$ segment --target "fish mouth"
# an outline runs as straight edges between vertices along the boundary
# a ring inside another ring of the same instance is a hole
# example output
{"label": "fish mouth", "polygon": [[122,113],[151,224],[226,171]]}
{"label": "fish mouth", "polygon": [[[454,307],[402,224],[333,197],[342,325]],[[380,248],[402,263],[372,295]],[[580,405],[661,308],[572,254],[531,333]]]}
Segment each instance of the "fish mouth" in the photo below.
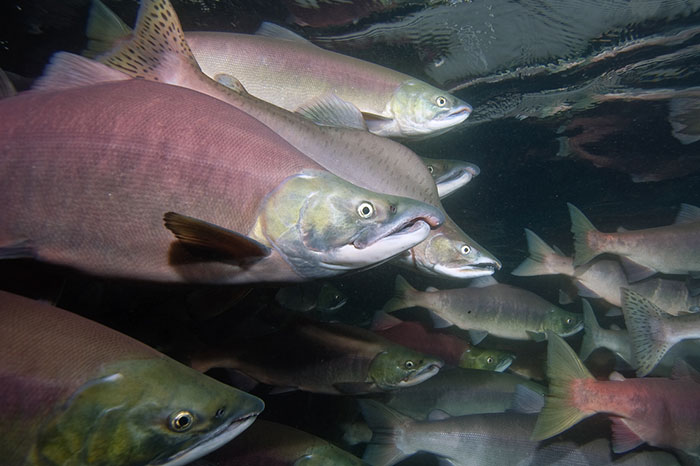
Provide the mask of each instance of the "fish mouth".
{"label": "fish mouth", "polygon": [[149,466],[180,466],[188,464],[195,460],[204,456],[232,440],[250,426],[255,420],[262,410],[262,407],[260,410],[232,420],[227,424],[221,426],[208,434],[204,439],[188,448],[160,461],[149,463]]}
{"label": "fish mouth", "polygon": [[461,167],[457,169],[451,171],[438,178],[435,180],[436,184],[463,182],[465,184],[471,180],[471,179],[480,174],[480,169],[475,166],[471,167]]}
{"label": "fish mouth", "polygon": [[410,235],[427,227],[428,231],[432,228],[437,227],[442,224],[442,219],[436,216],[427,215],[422,217],[413,218],[397,225],[382,234],[372,237],[355,239],[351,244],[358,249],[364,249],[380,241],[390,239],[397,239],[405,235]]}
{"label": "fish mouth", "polygon": [[425,366],[422,370],[408,375],[398,383],[398,387],[408,387],[419,384],[436,375],[443,366],[445,364],[441,361],[439,361]]}
{"label": "fish mouth", "polygon": [[462,121],[466,120],[470,115],[474,109],[468,104],[465,103],[455,107],[446,115],[445,119],[453,120],[454,119]]}
{"label": "fish mouth", "polygon": [[515,357],[507,357],[497,365],[497,367],[493,370],[496,372],[502,372],[506,370],[514,361]]}
{"label": "fish mouth", "polygon": [[454,267],[449,265],[438,264],[434,268],[435,273],[439,275],[462,279],[474,278],[491,275],[501,268],[501,264],[493,262],[486,262],[482,263],[476,263]]}
{"label": "fish mouth", "polygon": [[583,329],[585,323],[581,322],[580,323],[570,330],[564,333],[558,333],[559,336],[563,337],[567,337],[576,334]]}

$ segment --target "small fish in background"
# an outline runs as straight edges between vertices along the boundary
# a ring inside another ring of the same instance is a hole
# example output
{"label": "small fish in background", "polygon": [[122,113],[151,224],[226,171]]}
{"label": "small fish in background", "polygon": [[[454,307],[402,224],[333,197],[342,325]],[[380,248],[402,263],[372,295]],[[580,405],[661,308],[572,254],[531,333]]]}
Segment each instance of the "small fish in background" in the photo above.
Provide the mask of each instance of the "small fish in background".
{"label": "small fish in background", "polygon": [[282,288],[276,293],[275,298],[278,304],[290,310],[304,312],[317,311],[323,313],[329,313],[340,309],[347,303],[348,297],[339,289],[331,283],[327,281],[314,281]]}
{"label": "small fish in background", "polygon": [[634,282],[644,279],[658,272],[670,274],[687,274],[700,273],[700,208],[686,204],[682,204],[675,221],[672,225],[631,231],[619,231],[615,233],[605,233],[598,231],[579,209],[568,203],[571,220],[571,230],[574,235],[575,243],[574,267],[588,262],[599,254],[610,253],[620,256],[629,281]]}
{"label": "small fish in background", "polygon": [[459,160],[447,159],[440,159],[421,157],[432,176],[435,181],[440,199],[443,199],[458,190],[480,174],[480,170],[477,165]]}
{"label": "small fish in background", "polygon": [[514,354],[505,351],[486,349],[476,347],[454,335],[428,329],[419,322],[404,321],[379,310],[375,315],[370,328],[376,334],[402,345],[424,353],[433,355],[440,358],[450,365],[466,368],[502,372],[508,368],[515,358]]}
{"label": "small fish in background", "polygon": [[531,230],[525,229],[529,255],[511,274],[518,276],[533,276],[559,274],[571,277],[578,290],[579,297],[601,298],[614,306],[622,307],[620,288],[629,288],[648,299],[671,315],[700,311],[700,296],[693,294],[696,287],[691,280],[677,280],[662,278],[649,278],[630,284],[620,263],[616,260],[598,259],[591,262],[574,268],[572,257],[565,256],[560,250],[552,248]]}
{"label": "small fish in background", "polygon": [[629,364],[632,368],[636,368],[636,361],[633,353],[629,335],[626,330],[603,329],[599,325],[594,312],[589,302],[583,298],[584,330],[584,334],[579,353],[579,357],[585,361],[595,349],[602,347],[606,348],[613,352]]}
{"label": "small fish in background", "polygon": [[695,456],[700,456],[700,374],[682,361],[676,365],[673,378],[650,378],[628,379],[617,373],[613,373],[608,381],[599,381],[594,378],[566,342],[556,335],[550,334],[548,346],[548,358],[547,373],[549,380],[549,392],[532,434],[533,439],[542,440],[552,437],[568,429],[582,420],[597,413],[608,413],[612,421],[612,443],[614,453],[624,453],[644,443],[663,448],[678,449]]}
{"label": "small fish in background", "polygon": [[668,351],[676,344],[683,340],[692,339],[700,339],[700,313],[675,316],[666,313],[660,308],[642,296],[629,289],[622,289],[622,296],[623,304],[622,308],[635,357],[638,362],[637,375],[642,377],[650,373]]}
{"label": "small fish in background", "polygon": [[295,428],[279,423],[262,420],[257,420],[236,442],[232,442],[203,458],[200,466],[280,465],[301,466],[332,466],[368,466],[365,462],[346,451],[319,437]]}
{"label": "small fish in background", "polygon": [[474,279],[468,288],[451,289],[421,292],[413,288],[400,274],[395,280],[395,296],[384,305],[384,312],[390,312],[409,307],[419,306],[428,309],[436,322],[435,328],[453,325],[469,331],[471,342],[476,345],[488,334],[509,339],[542,341],[547,338],[545,332],[550,330],[563,336],[573,335],[583,328],[583,320],[581,315],[565,311],[533,293],[523,289],[499,283],[490,277]]}
{"label": "small fish in background", "polygon": [[387,391],[418,384],[434,376],[444,364],[440,359],[403,347],[362,328],[339,323],[322,323],[299,317],[293,319],[277,331],[257,337],[247,339],[239,338],[229,346],[200,348],[193,351],[189,359],[193,368],[203,372],[215,367],[235,369],[260,382],[286,389],[297,389],[314,393],[340,394],[353,395]]}
{"label": "small fish in background", "polygon": [[0,399],[7,422],[0,426],[0,453],[3,464],[84,464],[88,461],[101,464],[164,465],[186,464],[222,446],[250,426],[264,407],[262,400],[196,372],[132,338],[65,310],[5,292],[0,290],[0,367],[2,371]]}
{"label": "small fish in background", "polygon": [[[130,34],[127,41],[114,39],[123,36],[128,27],[99,1],[95,0],[88,23],[88,35],[93,38],[91,45],[99,38],[110,44],[117,42],[117,47],[97,58],[102,62],[133,77],[167,82],[196,90],[224,101],[248,113],[275,131],[296,148],[332,173],[358,186],[374,191],[416,199],[442,210],[435,182],[420,158],[413,152],[399,143],[362,131],[317,126],[307,119],[249,95],[241,86],[230,89],[211,79],[201,71],[182,33],[165,35],[164,30],[182,31],[179,22],[170,2],[162,0],[146,0],[142,2],[134,33]],[[452,220],[446,219],[444,227],[431,230],[430,240],[396,258],[394,262],[425,274],[458,278],[466,278],[491,274],[502,266],[496,258],[459,228]],[[162,28],[148,18],[161,10],[169,12],[168,27]]]}

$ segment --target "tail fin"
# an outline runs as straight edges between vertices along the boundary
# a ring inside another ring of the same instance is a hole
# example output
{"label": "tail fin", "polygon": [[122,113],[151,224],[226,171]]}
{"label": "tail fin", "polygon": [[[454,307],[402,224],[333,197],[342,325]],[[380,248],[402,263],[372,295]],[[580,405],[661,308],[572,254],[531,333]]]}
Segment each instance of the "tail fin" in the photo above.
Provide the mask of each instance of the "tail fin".
{"label": "tail fin", "polygon": [[535,425],[531,438],[535,440],[544,440],[565,431],[585,418],[594,414],[594,412],[582,412],[572,404],[570,391],[572,383],[580,379],[593,378],[576,354],[562,338],[548,330],[548,343],[547,374],[550,383],[549,392],[545,399],[545,403]]}
{"label": "tail fin", "polygon": [[632,290],[622,288],[622,307],[626,325],[629,333],[632,347],[638,367],[636,372],[639,377],[647,375],[659,362],[674,343],[665,338],[664,325],[666,320],[673,318],[647,299]]}
{"label": "tail fin", "polygon": [[82,52],[85,57],[93,58],[114,48],[119,42],[129,38],[132,33],[132,29],[112,11],[99,0],[94,0],[90,9],[86,30],[86,34],[89,40],[86,49]]}
{"label": "tail fin", "polygon": [[394,296],[384,305],[383,310],[384,312],[389,313],[402,309],[415,306],[411,294],[418,291],[410,285],[401,275],[396,275],[395,284]]}
{"label": "tail fin", "polygon": [[590,232],[595,232],[599,231],[594,226],[577,207],[567,202],[571,219],[571,231],[574,235],[574,250],[575,248],[574,263],[575,267],[586,263],[595,257],[601,253],[594,250],[588,245],[587,236]]}
{"label": "tail fin", "polygon": [[586,360],[592,352],[600,346],[599,341],[599,336],[602,329],[597,321],[594,313],[590,304],[586,299],[582,299],[583,304],[584,326],[584,334],[582,343],[579,352],[579,356],[581,360]]}
{"label": "tail fin", "polygon": [[[397,447],[396,442],[399,433],[414,421],[408,417],[394,410],[375,400],[365,399],[359,401],[361,410],[366,421],[373,433],[372,439],[365,449],[363,460],[374,466],[392,466],[416,451],[406,451]],[[401,445],[405,448],[409,445]]]}
{"label": "tail fin", "polygon": [[526,259],[510,273],[517,276],[531,276],[559,274],[573,275],[573,265],[567,264],[568,258],[559,254],[549,246],[537,235],[529,229],[525,229],[525,232],[530,256]]}

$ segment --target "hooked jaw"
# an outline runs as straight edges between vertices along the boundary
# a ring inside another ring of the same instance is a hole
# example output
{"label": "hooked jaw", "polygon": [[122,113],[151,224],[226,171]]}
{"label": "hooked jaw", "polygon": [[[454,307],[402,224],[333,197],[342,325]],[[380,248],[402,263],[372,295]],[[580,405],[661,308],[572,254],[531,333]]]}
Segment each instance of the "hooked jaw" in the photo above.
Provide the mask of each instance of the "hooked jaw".
{"label": "hooked jaw", "polygon": [[494,258],[482,257],[478,262],[456,266],[449,264],[435,264],[433,268],[434,273],[441,276],[445,276],[453,278],[462,279],[476,278],[478,277],[491,275],[502,267],[501,262]]}
{"label": "hooked jaw", "polygon": [[436,375],[443,366],[445,364],[441,361],[438,360],[433,363],[426,365],[422,370],[412,373],[408,375],[402,380],[398,384],[399,387],[408,387],[419,384],[423,382]]}

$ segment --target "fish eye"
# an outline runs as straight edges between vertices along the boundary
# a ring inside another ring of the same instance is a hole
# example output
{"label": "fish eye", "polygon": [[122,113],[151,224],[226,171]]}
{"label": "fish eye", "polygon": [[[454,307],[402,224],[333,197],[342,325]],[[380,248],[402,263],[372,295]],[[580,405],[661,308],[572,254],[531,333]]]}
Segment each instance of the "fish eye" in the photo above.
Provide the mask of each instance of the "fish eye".
{"label": "fish eye", "polygon": [[182,410],[171,416],[169,423],[169,427],[176,432],[182,432],[186,431],[192,427],[194,421],[194,417],[192,413]]}
{"label": "fish eye", "polygon": [[405,368],[408,369],[412,369],[415,365],[413,361],[409,360],[408,359],[405,363]]}
{"label": "fish eye", "polygon": [[494,360],[493,361],[493,357],[489,357],[486,359],[487,363],[492,364]]}
{"label": "fish eye", "polygon": [[442,96],[438,96],[436,99],[436,102],[439,107],[443,107],[445,106],[447,102],[446,98]]}
{"label": "fish eye", "polygon": [[573,319],[569,317],[569,318],[566,319],[566,323],[569,324],[571,324],[573,321]]}
{"label": "fish eye", "polygon": [[433,165],[427,165],[427,170],[428,168],[429,173],[433,174],[434,170],[435,169],[431,166]]}
{"label": "fish eye", "polygon": [[221,407],[216,411],[215,416],[217,418],[222,418],[226,411],[225,407]]}
{"label": "fish eye", "polygon": [[374,208],[372,204],[370,202],[364,201],[358,206],[357,211],[361,218],[370,218],[374,213]]}
{"label": "fish eye", "polygon": [[460,251],[463,255],[466,255],[470,253],[471,251],[471,247],[465,244],[461,246]]}

